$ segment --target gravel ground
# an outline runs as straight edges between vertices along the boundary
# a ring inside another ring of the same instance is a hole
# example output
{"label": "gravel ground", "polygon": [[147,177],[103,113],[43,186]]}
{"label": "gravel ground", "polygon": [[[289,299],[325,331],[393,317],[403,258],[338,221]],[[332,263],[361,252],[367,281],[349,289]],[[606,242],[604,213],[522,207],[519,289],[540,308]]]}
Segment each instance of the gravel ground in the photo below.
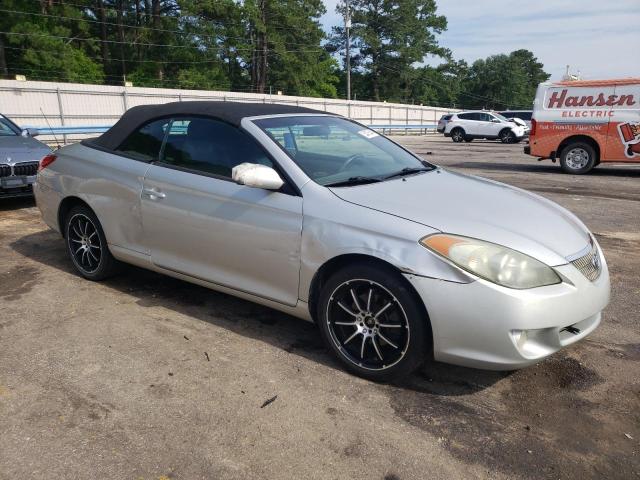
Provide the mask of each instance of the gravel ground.
{"label": "gravel ground", "polygon": [[433,364],[399,385],[379,385],[345,374],[320,343],[314,326],[260,306],[133,267],[103,284],[87,282],[74,275],[61,238],[46,228],[31,200],[0,200],[0,480],[65,478],[120,479],[290,479],[397,479],[640,478],[640,166],[600,166],[589,176],[567,176],[549,162],[538,162],[522,153],[522,146],[480,141],[459,145],[440,137],[400,137],[396,138],[428,160],[460,172],[488,177],[537,192],[567,207],[583,219],[600,240],[611,269],[613,292],[602,326],[586,339],[536,366],[512,373],[497,373]]}

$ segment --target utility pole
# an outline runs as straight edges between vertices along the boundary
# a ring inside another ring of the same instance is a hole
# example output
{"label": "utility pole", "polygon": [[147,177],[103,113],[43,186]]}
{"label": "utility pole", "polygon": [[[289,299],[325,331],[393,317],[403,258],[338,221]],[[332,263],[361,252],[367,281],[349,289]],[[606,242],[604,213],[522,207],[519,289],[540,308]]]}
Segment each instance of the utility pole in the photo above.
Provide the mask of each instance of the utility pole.
{"label": "utility pole", "polygon": [[350,101],[351,99],[351,82],[350,59],[350,36],[351,20],[349,6],[349,0],[345,0],[345,15],[344,19],[345,21],[346,43],[346,65],[347,87],[347,100]]}

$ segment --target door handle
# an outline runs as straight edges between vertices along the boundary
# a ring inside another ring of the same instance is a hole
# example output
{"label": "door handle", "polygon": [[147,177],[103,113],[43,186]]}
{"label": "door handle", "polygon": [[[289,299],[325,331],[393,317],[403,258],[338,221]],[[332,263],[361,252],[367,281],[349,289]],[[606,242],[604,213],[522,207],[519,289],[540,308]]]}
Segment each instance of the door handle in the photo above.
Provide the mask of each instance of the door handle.
{"label": "door handle", "polygon": [[142,194],[148,197],[153,200],[166,198],[165,194],[153,188],[148,189],[143,187]]}

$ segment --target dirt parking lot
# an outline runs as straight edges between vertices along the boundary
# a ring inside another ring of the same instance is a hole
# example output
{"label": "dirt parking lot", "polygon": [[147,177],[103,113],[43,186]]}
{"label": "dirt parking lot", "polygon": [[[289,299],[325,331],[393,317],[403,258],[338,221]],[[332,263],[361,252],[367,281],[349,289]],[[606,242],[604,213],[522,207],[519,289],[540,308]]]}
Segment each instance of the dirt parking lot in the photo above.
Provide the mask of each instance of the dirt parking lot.
{"label": "dirt parking lot", "polygon": [[624,479],[640,478],[640,167],[600,166],[589,176],[562,175],[557,166],[523,155],[521,145],[503,145],[492,142],[457,144],[440,137],[397,137],[427,160],[460,172],[488,177],[537,192],[567,207],[583,219],[600,241],[611,269],[613,292],[601,326],[586,340],[533,367],[512,373],[486,372],[434,363],[399,385],[381,385],[361,380],[342,371],[320,342],[314,326],[260,306],[136,268],[104,283],[89,283],[73,273],[62,240],[44,226],[31,200],[0,200],[0,479],[340,479],[471,479],[475,478]]}

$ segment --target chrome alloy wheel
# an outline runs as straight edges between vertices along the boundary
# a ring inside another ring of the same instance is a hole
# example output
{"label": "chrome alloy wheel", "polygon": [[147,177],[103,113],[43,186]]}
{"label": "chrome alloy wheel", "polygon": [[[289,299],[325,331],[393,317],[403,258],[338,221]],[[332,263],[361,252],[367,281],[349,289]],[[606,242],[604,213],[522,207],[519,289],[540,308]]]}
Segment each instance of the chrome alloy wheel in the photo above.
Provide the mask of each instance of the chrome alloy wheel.
{"label": "chrome alloy wheel", "polygon": [[515,140],[515,136],[513,132],[510,130],[505,130],[501,133],[500,138],[501,142],[506,144],[511,143]]}
{"label": "chrome alloy wheel", "polygon": [[68,237],[69,247],[74,261],[79,268],[87,273],[92,273],[98,269],[102,255],[102,248],[97,229],[89,217],[79,213],[77,213],[69,220],[67,233]]}
{"label": "chrome alloy wheel", "polygon": [[464,140],[464,136],[461,130],[457,129],[456,128],[452,134],[452,138],[454,142],[458,143],[463,141]]}
{"label": "chrome alloy wheel", "polygon": [[575,147],[568,151],[565,158],[565,162],[568,167],[574,170],[579,170],[587,166],[590,159],[589,154],[586,150],[580,147]]}
{"label": "chrome alloy wheel", "polygon": [[325,319],[332,340],[344,357],[357,366],[370,370],[383,370],[391,367],[403,359],[409,346],[410,330],[407,316],[401,304],[390,291],[378,283],[364,279],[353,279],[340,284],[331,294],[326,310]]}

